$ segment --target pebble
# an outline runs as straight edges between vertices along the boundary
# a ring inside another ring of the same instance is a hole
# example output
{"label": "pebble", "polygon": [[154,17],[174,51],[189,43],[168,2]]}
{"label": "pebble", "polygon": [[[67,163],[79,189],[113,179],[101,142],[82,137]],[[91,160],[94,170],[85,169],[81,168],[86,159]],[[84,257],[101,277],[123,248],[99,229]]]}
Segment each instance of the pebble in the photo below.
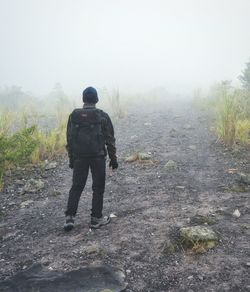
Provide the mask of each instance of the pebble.
{"label": "pebble", "polygon": [[175,188],[178,190],[184,190],[185,188],[185,186],[176,186]]}
{"label": "pebble", "polygon": [[233,212],[233,216],[236,218],[239,218],[241,215],[240,211],[237,209]]}

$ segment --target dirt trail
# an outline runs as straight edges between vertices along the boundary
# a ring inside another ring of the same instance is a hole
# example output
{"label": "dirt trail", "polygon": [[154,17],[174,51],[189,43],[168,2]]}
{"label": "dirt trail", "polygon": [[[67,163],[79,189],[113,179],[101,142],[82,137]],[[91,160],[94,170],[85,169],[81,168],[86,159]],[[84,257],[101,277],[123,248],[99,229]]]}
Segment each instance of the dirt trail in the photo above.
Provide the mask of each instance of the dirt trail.
{"label": "dirt trail", "polygon": [[[96,262],[109,263],[126,271],[128,286],[128,291],[250,291],[249,272],[249,236],[250,232],[249,215],[249,189],[239,193],[236,174],[228,174],[227,169],[250,170],[249,152],[234,153],[227,151],[217,143],[214,135],[210,130],[210,123],[205,114],[193,109],[191,105],[185,102],[173,105],[163,104],[146,106],[129,110],[128,117],[116,123],[115,127],[120,166],[118,171],[108,176],[104,204],[106,213],[115,213],[118,218],[113,218],[112,223],[103,229],[90,232],[88,227],[91,199],[91,181],[81,198],[75,229],[67,234],[62,229],[64,221],[64,211],[71,180],[71,171],[66,160],[61,162],[57,168],[43,173],[37,170],[33,172],[32,176],[46,180],[46,187],[41,193],[16,195],[17,184],[9,185],[6,191],[1,194],[1,205],[2,213],[0,225],[1,238],[0,267],[1,279],[4,279],[36,262],[46,264],[50,269],[63,270],[72,270]],[[193,218],[197,214],[211,216],[216,223],[211,227],[218,233],[220,240],[218,247],[202,255],[189,255],[182,251],[167,255],[162,252],[164,243],[177,235],[179,227],[190,226]],[[137,150],[151,153],[155,164],[126,163],[123,158]],[[178,169],[172,173],[163,167],[170,158],[177,163]],[[34,200],[29,206],[20,209],[20,203],[27,200]],[[234,209],[240,209],[241,216],[237,219],[232,216]],[[55,196],[55,190],[61,193]]]}

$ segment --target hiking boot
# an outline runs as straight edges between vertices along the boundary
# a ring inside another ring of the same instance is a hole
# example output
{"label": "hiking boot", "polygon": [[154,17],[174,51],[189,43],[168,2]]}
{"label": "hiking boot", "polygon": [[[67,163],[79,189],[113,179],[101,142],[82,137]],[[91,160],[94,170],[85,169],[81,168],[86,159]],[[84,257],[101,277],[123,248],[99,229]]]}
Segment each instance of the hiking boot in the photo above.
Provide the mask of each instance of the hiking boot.
{"label": "hiking boot", "polygon": [[106,225],[111,222],[109,221],[111,220],[109,216],[103,216],[100,218],[92,217],[91,215],[91,221],[90,228],[97,229],[104,225]]}
{"label": "hiking boot", "polygon": [[67,231],[71,231],[74,227],[74,216],[70,215],[66,216],[66,221],[64,225],[64,230]]}

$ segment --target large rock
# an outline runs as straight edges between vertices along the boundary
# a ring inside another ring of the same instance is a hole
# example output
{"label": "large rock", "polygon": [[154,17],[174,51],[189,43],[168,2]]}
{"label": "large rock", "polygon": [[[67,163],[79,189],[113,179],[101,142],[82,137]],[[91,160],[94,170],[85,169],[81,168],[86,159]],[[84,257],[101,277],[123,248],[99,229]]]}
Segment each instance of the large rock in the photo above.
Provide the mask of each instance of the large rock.
{"label": "large rock", "polygon": [[192,247],[197,244],[202,244],[206,250],[214,247],[217,245],[218,239],[217,235],[216,234],[211,228],[203,226],[195,226],[191,227],[184,227],[180,229],[180,235],[182,239],[183,243],[191,247]]}
{"label": "large rock", "polygon": [[106,291],[118,292],[125,291],[127,285],[125,282],[125,277],[124,273],[116,269],[106,265],[96,266],[90,266],[68,272],[52,271],[47,269],[40,264],[36,264],[24,271],[19,272],[8,280],[0,281],[0,291],[11,292],[30,292],[34,291],[45,292],[67,292],[71,291],[78,292],[95,292]]}
{"label": "large rock", "polygon": [[24,187],[24,191],[28,193],[34,193],[44,188],[45,187],[45,183],[40,179],[36,180],[38,179],[31,179],[27,181]]}

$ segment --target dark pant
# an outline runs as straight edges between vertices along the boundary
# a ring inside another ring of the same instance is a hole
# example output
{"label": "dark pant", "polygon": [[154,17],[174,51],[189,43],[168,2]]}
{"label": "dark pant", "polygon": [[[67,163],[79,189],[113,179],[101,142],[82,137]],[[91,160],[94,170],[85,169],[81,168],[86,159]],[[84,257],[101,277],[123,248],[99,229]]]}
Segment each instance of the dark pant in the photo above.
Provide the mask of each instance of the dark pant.
{"label": "dark pant", "polygon": [[92,175],[92,182],[93,180],[92,188],[93,192],[92,203],[92,211],[91,216],[99,218],[102,217],[103,201],[103,196],[105,188],[106,164],[105,158],[101,157],[95,158],[83,158],[74,160],[73,179],[73,183],[71,188],[69,194],[67,209],[65,213],[67,215],[71,215],[75,216],[76,214],[81,194],[86,184],[87,179],[90,168]]}

